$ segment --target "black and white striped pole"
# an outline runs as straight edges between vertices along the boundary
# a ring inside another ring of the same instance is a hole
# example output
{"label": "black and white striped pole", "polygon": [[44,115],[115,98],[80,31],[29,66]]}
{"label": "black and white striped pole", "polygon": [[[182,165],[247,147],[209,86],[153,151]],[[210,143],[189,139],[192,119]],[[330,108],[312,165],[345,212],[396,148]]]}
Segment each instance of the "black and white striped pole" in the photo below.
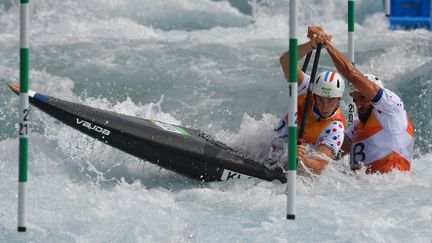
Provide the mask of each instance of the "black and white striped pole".
{"label": "black and white striped pole", "polygon": [[18,171],[19,177],[18,200],[18,232],[26,232],[26,188],[28,164],[28,121],[29,103],[28,94],[29,72],[29,41],[28,37],[29,17],[29,0],[21,0],[20,5],[20,96],[19,119],[19,166]]}

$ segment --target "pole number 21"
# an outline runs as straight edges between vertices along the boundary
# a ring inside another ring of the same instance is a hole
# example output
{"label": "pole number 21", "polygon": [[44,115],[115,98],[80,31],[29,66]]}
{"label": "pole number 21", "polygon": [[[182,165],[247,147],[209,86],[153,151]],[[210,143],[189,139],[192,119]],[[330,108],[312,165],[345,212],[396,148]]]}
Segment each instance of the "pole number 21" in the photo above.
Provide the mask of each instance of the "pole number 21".
{"label": "pole number 21", "polygon": [[27,125],[28,118],[27,118],[29,110],[28,109],[24,109],[23,112],[23,121],[19,123],[19,135],[22,136],[27,135],[28,133],[28,123]]}

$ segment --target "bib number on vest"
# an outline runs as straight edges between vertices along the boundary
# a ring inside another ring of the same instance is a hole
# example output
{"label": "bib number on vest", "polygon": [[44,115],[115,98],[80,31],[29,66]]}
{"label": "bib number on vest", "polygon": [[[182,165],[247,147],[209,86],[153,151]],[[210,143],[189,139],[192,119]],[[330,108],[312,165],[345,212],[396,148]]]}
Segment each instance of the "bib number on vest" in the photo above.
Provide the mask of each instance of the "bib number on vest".
{"label": "bib number on vest", "polygon": [[364,152],[363,152],[365,148],[365,144],[363,143],[356,143],[354,147],[351,159],[351,167],[354,168],[358,168],[363,161],[365,160],[366,156]]}

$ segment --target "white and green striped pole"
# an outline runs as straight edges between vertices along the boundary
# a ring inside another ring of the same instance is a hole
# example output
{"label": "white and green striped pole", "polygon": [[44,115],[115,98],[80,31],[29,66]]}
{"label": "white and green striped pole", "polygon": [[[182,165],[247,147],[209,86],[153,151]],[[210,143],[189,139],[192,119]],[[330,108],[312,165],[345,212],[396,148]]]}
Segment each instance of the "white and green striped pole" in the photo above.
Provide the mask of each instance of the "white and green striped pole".
{"label": "white and green striped pole", "polygon": [[348,41],[349,57],[350,61],[354,64],[355,63],[354,58],[354,14],[354,0],[348,0]]}
{"label": "white and green striped pole", "polygon": [[21,0],[20,9],[20,96],[19,119],[19,173],[18,212],[18,232],[26,232],[26,186],[27,180],[28,158],[28,123],[29,101],[28,97],[29,69],[29,42],[28,37],[29,15],[29,0]]}
{"label": "white and green striped pole", "polygon": [[[351,62],[354,66],[355,63],[354,54],[354,5],[354,0],[348,0],[348,57]],[[349,99],[348,110],[348,121],[347,125],[349,126],[353,123],[354,119],[354,114],[355,108],[352,99]],[[350,162],[352,158],[352,153],[350,153]],[[351,87],[352,85],[353,84],[349,83]]]}
{"label": "white and green striped pole", "polygon": [[296,146],[297,148],[297,126],[296,122],[297,112],[297,73],[298,43],[297,36],[298,14],[297,0],[290,0],[289,21],[289,71],[289,97],[288,101],[289,105],[288,110],[288,159],[287,182],[287,219],[291,220],[295,220],[295,206],[296,192],[297,158]]}

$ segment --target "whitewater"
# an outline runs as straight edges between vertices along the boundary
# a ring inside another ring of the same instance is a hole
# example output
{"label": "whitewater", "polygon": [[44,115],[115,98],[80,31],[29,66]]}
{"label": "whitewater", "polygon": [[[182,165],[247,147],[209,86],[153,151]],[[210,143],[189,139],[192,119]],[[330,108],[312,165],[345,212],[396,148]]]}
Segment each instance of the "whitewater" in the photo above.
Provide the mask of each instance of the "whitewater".
{"label": "whitewater", "polygon": [[[32,106],[30,111],[29,158],[27,197],[27,233],[17,233],[18,155],[18,97],[8,89],[7,83],[19,81],[19,6],[16,0],[0,0],[0,242],[339,242],[432,242],[432,33],[426,30],[390,31],[382,2],[373,0],[356,1],[355,46],[355,63],[361,71],[375,74],[383,80],[384,85],[402,98],[415,130],[415,156],[410,173],[396,172],[380,175],[349,172],[347,158],[330,164],[320,176],[306,175],[297,178],[297,212],[295,221],[286,220],[286,184],[253,179],[238,181],[203,183],[179,175],[100,143],[62,124]],[[217,1],[203,0],[118,0],[112,1],[92,0],[30,1],[30,88],[55,97],[124,114],[176,124],[206,131],[225,143],[254,157],[260,157],[267,152],[272,130],[279,117],[287,110],[288,88],[279,65],[279,56],[288,49],[289,15],[289,0],[248,1],[244,0]],[[333,45],[347,54],[347,0],[307,0],[299,2],[299,42],[306,42],[307,25],[320,25],[333,36]],[[327,53],[323,50],[318,72],[334,67]],[[346,116],[349,98],[345,97],[342,108]]]}

